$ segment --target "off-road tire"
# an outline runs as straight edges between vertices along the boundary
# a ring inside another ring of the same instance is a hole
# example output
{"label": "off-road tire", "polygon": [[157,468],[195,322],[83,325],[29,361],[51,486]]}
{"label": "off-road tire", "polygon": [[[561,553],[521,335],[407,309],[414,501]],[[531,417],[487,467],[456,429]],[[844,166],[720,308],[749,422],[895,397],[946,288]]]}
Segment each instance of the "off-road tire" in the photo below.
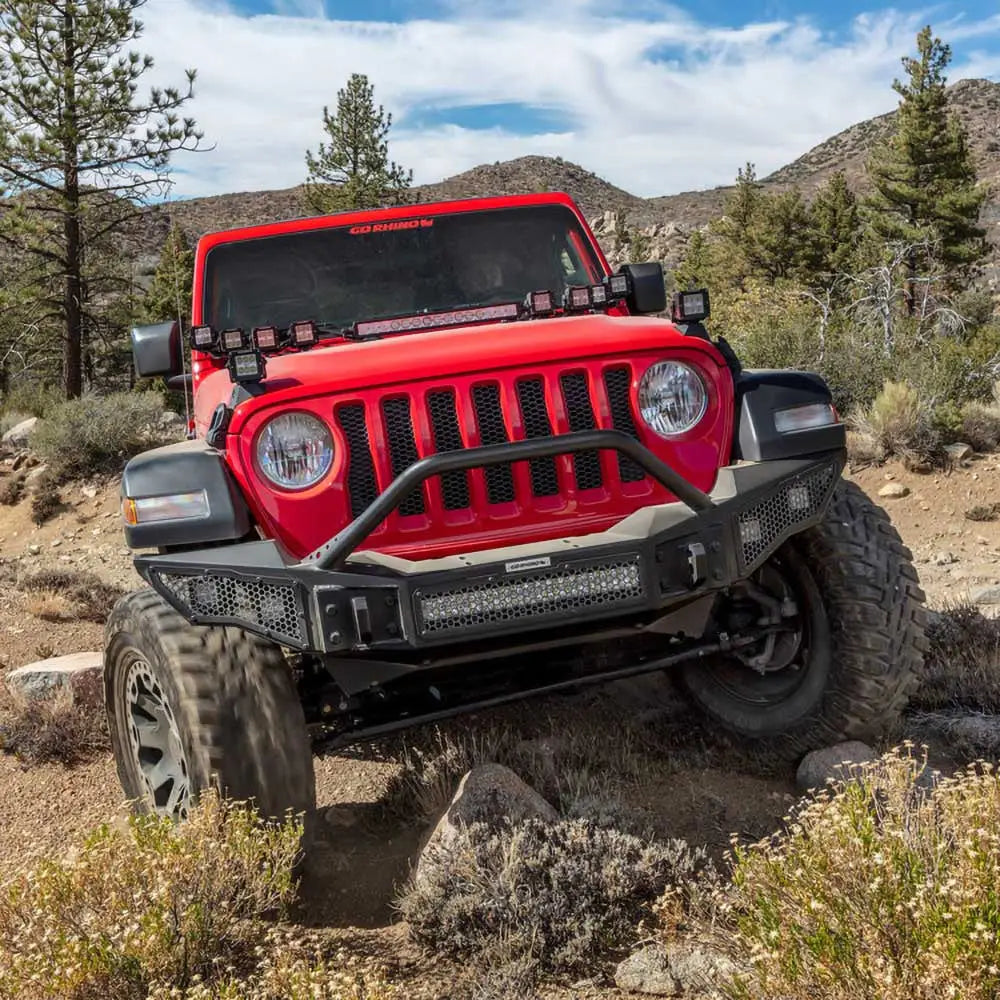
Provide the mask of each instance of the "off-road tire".
{"label": "off-road tire", "polygon": [[821,604],[816,636],[801,685],[783,701],[763,706],[747,705],[714,682],[711,665],[693,663],[682,668],[681,684],[703,712],[730,731],[749,738],[787,759],[795,759],[808,750],[850,739],[874,741],[894,733],[920,674],[926,649],[924,597],[909,553],[885,512],[852,482],[839,482],[823,522],[790,540],[776,556],[797,569]]}
{"label": "off-road tire", "polygon": [[138,812],[154,812],[129,735],[124,684],[130,666],[140,657],[152,669],[172,712],[185,756],[192,800],[210,786],[235,801],[252,801],[263,817],[282,818],[290,810],[305,817],[304,849],[310,843],[315,807],[315,784],[313,762],[302,706],[281,649],[235,627],[192,627],[150,588],[131,593],[119,601],[107,621],[104,669],[105,693],[110,736],[122,788]]}

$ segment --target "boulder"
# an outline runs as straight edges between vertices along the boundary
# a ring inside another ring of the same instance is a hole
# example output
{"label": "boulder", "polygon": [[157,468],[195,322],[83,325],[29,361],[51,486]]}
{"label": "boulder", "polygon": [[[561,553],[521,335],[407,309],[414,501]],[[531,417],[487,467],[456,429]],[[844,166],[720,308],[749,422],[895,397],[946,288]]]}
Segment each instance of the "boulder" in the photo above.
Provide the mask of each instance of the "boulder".
{"label": "boulder", "polygon": [[453,798],[433,827],[420,852],[415,873],[415,881],[419,882],[422,870],[433,864],[435,858],[447,853],[465,827],[478,823],[494,826],[536,818],[549,822],[558,821],[558,813],[539,793],[525,783],[511,770],[500,764],[480,764],[464,775]]}
{"label": "boulder", "polygon": [[972,456],[974,450],[969,444],[962,442],[957,442],[945,446],[945,451],[951,460],[956,462],[960,462]]}
{"label": "boulder", "polygon": [[889,482],[878,491],[878,497],[883,498],[896,499],[903,498],[909,495],[910,491],[908,487],[901,483],[897,482]]}
{"label": "boulder", "polygon": [[847,741],[833,746],[813,751],[805,755],[800,764],[796,774],[796,784],[800,791],[823,788],[829,780],[840,781],[851,777],[853,771],[857,766],[877,759],[878,755],[870,746],[859,741]]}
{"label": "boulder", "polygon": [[8,431],[4,433],[1,440],[3,444],[11,448],[17,449],[27,447],[30,436],[38,421],[38,417],[31,417],[11,427]]}
{"label": "boulder", "polygon": [[29,700],[49,697],[62,690],[68,690],[75,703],[98,708],[103,702],[103,654],[99,652],[80,652],[39,661],[23,666],[7,674],[5,680],[11,691]]}
{"label": "boulder", "polygon": [[696,996],[706,998],[722,997],[725,986],[730,983],[739,969],[727,956],[703,947],[677,943],[666,947],[655,944],[644,947],[619,964],[615,973],[615,982],[620,990],[670,997]]}

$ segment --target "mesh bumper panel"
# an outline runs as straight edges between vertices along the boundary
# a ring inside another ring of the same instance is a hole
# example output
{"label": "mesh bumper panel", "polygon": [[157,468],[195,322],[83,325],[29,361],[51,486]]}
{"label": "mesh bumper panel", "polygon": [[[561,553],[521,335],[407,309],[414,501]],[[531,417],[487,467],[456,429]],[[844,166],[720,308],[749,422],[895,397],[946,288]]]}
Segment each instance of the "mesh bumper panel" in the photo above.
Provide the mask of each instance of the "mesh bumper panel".
{"label": "mesh bumper panel", "polygon": [[198,618],[228,620],[238,625],[243,622],[250,627],[270,633],[274,638],[301,647],[307,643],[304,623],[294,585],[284,585],[245,578],[236,578],[215,574],[187,575],[159,572],[155,576],[165,589],[182,605],[186,606],[192,615]]}
{"label": "mesh bumper panel", "polygon": [[638,555],[609,559],[595,564],[563,566],[504,579],[494,579],[460,586],[423,591],[416,595],[421,634],[436,634],[458,630],[470,630],[498,623],[530,618],[535,621],[595,609],[609,609],[631,605],[645,598]]}

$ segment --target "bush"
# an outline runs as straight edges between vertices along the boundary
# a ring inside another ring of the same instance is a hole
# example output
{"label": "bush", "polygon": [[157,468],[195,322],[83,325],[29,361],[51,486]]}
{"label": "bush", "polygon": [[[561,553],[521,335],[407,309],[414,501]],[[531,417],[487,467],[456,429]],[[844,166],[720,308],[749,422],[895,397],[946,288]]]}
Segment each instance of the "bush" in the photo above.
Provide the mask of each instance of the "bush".
{"label": "bush", "polygon": [[836,791],[826,791],[807,803],[783,834],[748,849],[737,848],[732,888],[724,909],[737,952],[753,966],[756,983],[745,987],[743,995],[844,1000],[874,996],[882,1000],[938,1000],[942,997],[987,1000],[1000,991],[1000,909],[996,905],[996,875],[1000,861],[1000,780],[989,765],[976,766],[925,791],[914,785],[924,763],[902,752],[892,752]]}
{"label": "bush", "polygon": [[18,589],[41,599],[56,597],[65,609],[65,613],[57,616],[64,620],[81,620],[103,624],[107,619],[113,607],[125,592],[122,588],[104,582],[94,573],[72,570],[46,569],[22,578],[17,583]]}
{"label": "bush", "polygon": [[20,502],[24,494],[24,478],[19,475],[12,475],[4,480],[0,485],[0,505],[9,506],[13,506]]}
{"label": "bush", "polygon": [[1000,407],[979,402],[972,402],[965,405],[962,410],[961,440],[968,444],[977,452],[993,452],[1000,446]]}
{"label": "bush", "polygon": [[51,410],[38,424],[32,436],[32,446],[47,463],[55,476],[61,479],[94,474],[118,472],[127,460],[152,445],[161,443],[159,424],[164,408],[162,397],[154,392],[139,393],[115,393],[104,397],[88,396],[62,403]]}
{"label": "bush", "polygon": [[17,383],[5,394],[0,399],[0,408],[5,414],[16,415],[19,419],[15,423],[32,416],[41,418],[51,410],[65,401],[65,394],[55,385],[23,381]]}
{"label": "bush", "polygon": [[[189,991],[198,978],[226,981],[225,966],[246,962],[263,936],[260,919],[283,910],[292,900],[301,824],[291,819],[279,826],[262,823],[252,811],[206,794],[183,825],[152,817],[132,817],[124,830],[103,826],[90,837],[72,861],[45,860],[15,876],[0,892],[0,997],[4,1000],[76,1000],[83,997],[145,998],[151,989],[170,997],[169,987]],[[239,997],[233,992],[199,995]]]}
{"label": "bush", "polygon": [[859,439],[867,453],[873,456],[875,461],[883,461],[892,457],[901,458],[909,468],[920,468],[941,461],[941,437],[934,425],[932,412],[913,387],[907,384],[887,381],[882,390],[868,409],[855,415],[852,421]]}
{"label": "bush", "polygon": [[36,482],[31,504],[31,520],[37,526],[41,526],[57,515],[62,508],[63,502],[58,489],[52,477],[46,473]]}
{"label": "bush", "polygon": [[662,845],[582,820],[560,821],[554,824],[533,820],[496,830],[475,823],[435,854],[398,903],[416,941],[453,957],[475,961],[482,968],[533,965],[540,970],[578,972],[603,953],[627,947],[634,939],[637,925],[668,886],[677,885],[692,877],[706,861],[702,850],[691,851],[682,840]]}
{"label": "bush", "polygon": [[46,699],[27,699],[9,692],[0,683],[0,750],[14,755],[29,764],[58,763],[70,766],[81,764],[108,750],[110,746],[103,709],[75,703],[69,691],[60,691]]}

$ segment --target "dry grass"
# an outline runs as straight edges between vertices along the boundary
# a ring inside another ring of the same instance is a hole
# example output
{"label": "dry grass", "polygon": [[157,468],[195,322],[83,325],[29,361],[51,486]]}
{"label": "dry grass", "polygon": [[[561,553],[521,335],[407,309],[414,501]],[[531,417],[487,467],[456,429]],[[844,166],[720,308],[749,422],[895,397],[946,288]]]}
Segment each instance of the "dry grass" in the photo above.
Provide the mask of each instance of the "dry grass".
{"label": "dry grass", "polygon": [[867,409],[856,413],[851,420],[853,432],[849,437],[850,457],[854,465],[879,464],[890,458],[899,458],[908,469],[919,470],[942,464],[944,457],[940,435],[934,423],[932,410],[921,398],[916,389],[905,383],[887,381],[882,390]]}
{"label": "dry grass", "polygon": [[107,752],[110,748],[104,713],[100,707],[75,703],[69,690],[60,689],[45,699],[28,699],[10,691],[0,681],[0,750],[14,755],[29,764],[53,762],[74,766]]}
{"label": "dry grass", "polygon": [[104,582],[96,574],[84,571],[48,569],[21,577],[17,582],[17,588],[28,595],[27,606],[29,612],[43,618],[59,621],[78,620],[104,623],[115,604],[125,593],[121,588]]}
{"label": "dry grass", "polygon": [[977,402],[969,402],[962,409],[961,440],[969,444],[976,452],[994,452],[1000,445],[1000,407],[996,403],[988,404]]}
{"label": "dry grass", "polygon": [[993,1000],[1000,990],[1000,909],[997,905],[996,873],[1000,868],[1000,780],[989,765],[979,765],[923,791],[915,783],[924,761],[896,750],[863,770],[861,778],[816,796],[795,815],[784,833],[748,849],[736,849],[733,886],[724,893],[723,913],[734,954],[753,968],[753,978],[736,991],[741,996],[850,1000],[862,997],[884,1000],[940,1000],[945,997]]}
{"label": "dry grass", "polygon": [[965,511],[964,514],[965,519],[976,522],[995,522],[1000,515],[1000,503],[991,503],[984,505],[977,505]]}
{"label": "dry grass", "polygon": [[986,618],[972,605],[955,605],[932,617],[927,629],[929,649],[925,657],[923,677],[920,686],[910,700],[914,709],[931,710],[947,709],[959,706],[968,709],[986,711],[1000,711],[1000,622]]}
{"label": "dry grass", "polygon": [[20,475],[14,474],[4,479],[0,485],[0,505],[7,506],[13,506],[20,502],[24,494],[24,478]]}

